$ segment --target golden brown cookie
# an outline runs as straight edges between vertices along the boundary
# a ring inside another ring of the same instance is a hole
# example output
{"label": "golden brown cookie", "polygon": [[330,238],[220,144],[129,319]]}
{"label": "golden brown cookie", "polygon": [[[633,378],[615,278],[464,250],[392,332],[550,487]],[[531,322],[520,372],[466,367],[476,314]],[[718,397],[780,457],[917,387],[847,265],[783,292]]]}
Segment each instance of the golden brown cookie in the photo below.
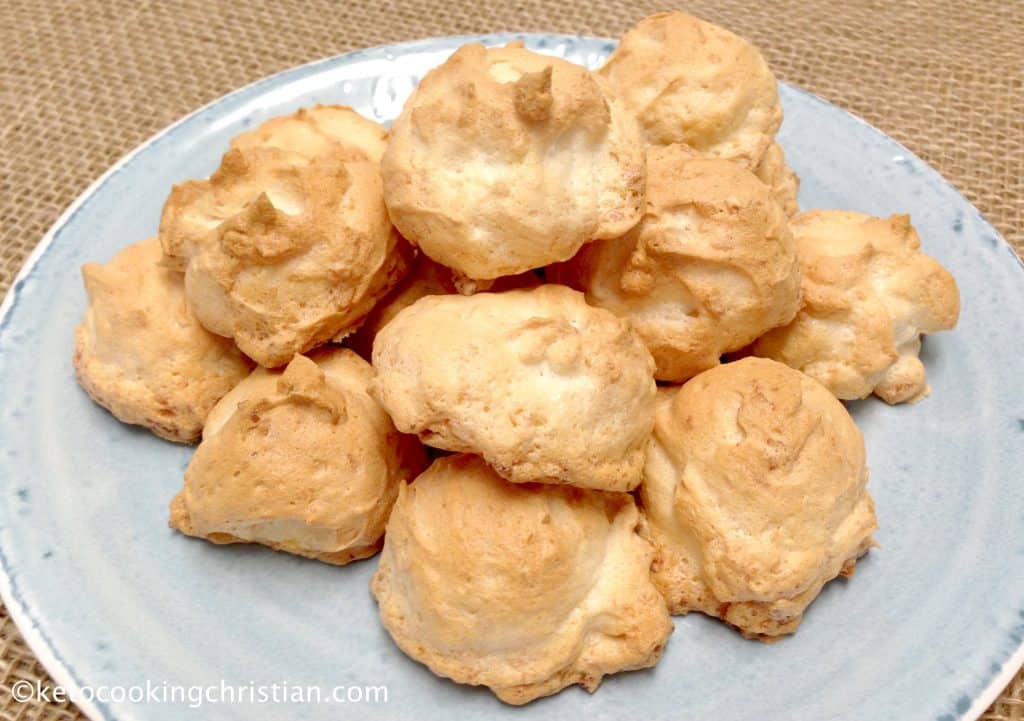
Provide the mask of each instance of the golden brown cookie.
{"label": "golden brown cookie", "polygon": [[378,302],[357,331],[345,340],[345,345],[355,350],[367,360],[371,359],[373,342],[378,332],[402,310],[426,295],[442,295],[459,293],[469,295],[480,290],[495,292],[524,288],[531,288],[540,285],[540,279],[532,271],[513,276],[506,276],[483,284],[483,288],[478,287],[482,284],[474,283],[468,288],[465,279],[458,276],[449,269],[432,261],[421,253],[416,259],[410,273],[384,298]]}
{"label": "golden brown cookie", "polygon": [[758,50],[747,41],[723,28],[682,12],[668,12],[654,15],[643,20],[623,36],[617,48],[598,72],[627,110],[636,116],[648,143],[658,145],[684,143],[703,153],[735,161],[752,170],[757,167],[781,125],[782,115],[775,78]]}
{"label": "golden brown cookie", "polygon": [[772,191],[773,195],[780,204],[787,216],[792,216],[799,212],[798,198],[799,186],[799,178],[786,162],[784,151],[777,142],[773,142],[768,148],[759,164],[756,168],[755,173]]}
{"label": "golden brown cookie", "polygon": [[623,237],[588,244],[571,262],[548,268],[548,279],[584,290],[588,301],[631,321],[657,362],[656,378],[677,383],[718,364],[721,355],[744,347],[767,330],[791,321],[799,308],[800,266],[786,218],[765,184],[737,164],[719,159],[698,157],[682,144],[649,148],[648,163],[650,171],[646,212],[640,224]]}
{"label": "golden brown cookie", "polygon": [[159,265],[162,250],[156,237],[125,247],[107,264],[87,263],[81,268],[89,303],[84,317],[75,334],[74,368],[80,384],[95,401],[112,412],[121,422],[144,426],[166,440],[188,443],[197,442],[209,411],[220,398],[248,375],[252,365],[229,340],[210,333],[197,320],[187,305],[182,276]]}
{"label": "golden brown cookie", "polygon": [[635,533],[638,517],[632,496],[554,486],[524,486],[505,482],[476,456],[458,455],[439,459],[411,485],[403,486],[388,525],[384,549],[372,586],[384,626],[402,650],[437,674],[461,683],[487,686],[504,702],[520,705],[578,683],[592,693],[605,675],[655,665],[673,628],[664,603],[650,580],[651,547]]}
{"label": "golden brown cookie", "polygon": [[479,453],[504,477],[515,482],[561,483],[605,490],[630,490],[639,484],[644,452],[652,424],[655,389],[651,356],[628,323],[601,309],[588,306],[581,294],[559,285],[545,285],[532,290],[424,297],[398,314],[378,335],[373,350],[373,364],[377,374],[372,390],[403,432],[418,434],[425,443],[446,450]]}
{"label": "golden brown cookie", "polygon": [[849,211],[819,210],[802,213],[791,220],[803,268],[803,308],[790,324],[772,331],[758,340],[753,349],[756,355],[773,358],[816,378],[841,399],[863,398],[873,392],[888,403],[915,402],[930,393],[924,366],[918,357],[922,334],[954,328],[959,317],[960,299],[954,278],[943,266],[920,250],[920,239],[906,214],[883,219]]}
{"label": "golden brown cookie", "polygon": [[363,151],[371,159],[378,163],[386,147],[387,131],[380,125],[364,118],[351,107],[323,104],[301,109],[290,115],[271,118],[254,129],[235,136],[230,143],[232,148],[245,150],[271,147],[304,154],[310,159],[335,152],[334,144],[340,142]]}
{"label": "golden brown cookie", "polygon": [[189,181],[175,186],[164,208],[159,234],[168,264],[185,270],[188,299],[198,318],[209,330],[235,340],[240,348],[263,366],[274,367],[288,362],[292,356],[351,333],[375,304],[406,273],[412,251],[391,225],[384,205],[377,159],[384,136],[383,129],[346,108],[319,106],[285,118],[274,119],[236,138],[217,171],[209,179]]}
{"label": "golden brown cookie", "polygon": [[768,359],[749,358],[705,371],[681,387],[661,388],[654,436],[649,449],[641,498],[644,520],[642,531],[655,546],[654,579],[674,615],[698,610],[732,624],[748,636],[766,640],[795,631],[807,606],[816,598],[824,584],[839,575],[850,576],[858,557],[872,545],[871,534],[877,527],[872,500],[866,491],[867,475],[863,438],[842,404],[817,381]]}
{"label": "golden brown cookie", "polygon": [[591,72],[564,60],[527,51],[520,42],[499,49],[467,44],[425,76],[394,123],[382,164],[385,197],[392,220],[401,232],[434,260],[471,279],[487,279],[516,274],[571,257],[586,241],[620,235],[637,222],[642,211],[644,192],[644,157],[636,123],[611,100]]}
{"label": "golden brown cookie", "polygon": [[260,368],[222,399],[210,415],[204,437],[185,473],[184,488],[171,503],[171,528],[217,543],[259,543],[272,548],[339,565],[373,555],[380,547],[386,521],[401,484],[415,477],[427,464],[423,448],[415,438],[398,433],[385,412],[367,393],[373,369],[352,351],[331,347],[308,357],[297,355],[282,372]]}

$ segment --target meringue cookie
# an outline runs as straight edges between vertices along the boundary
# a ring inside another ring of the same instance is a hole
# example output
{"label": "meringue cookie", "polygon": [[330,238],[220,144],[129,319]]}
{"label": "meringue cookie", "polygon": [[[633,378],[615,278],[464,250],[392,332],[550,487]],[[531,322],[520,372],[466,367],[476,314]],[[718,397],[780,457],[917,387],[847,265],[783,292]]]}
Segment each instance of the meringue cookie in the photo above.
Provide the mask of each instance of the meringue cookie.
{"label": "meringue cookie", "polygon": [[961,308],[958,289],[952,275],[934,259],[920,251],[920,239],[906,214],[883,219],[849,211],[819,210],[797,215],[791,222],[803,267],[804,307],[790,324],[767,333],[752,347],[755,355],[773,358],[812,376],[841,399],[863,398],[873,392],[888,403],[915,402],[930,394],[925,368],[918,357],[922,334],[954,328]]}
{"label": "meringue cookie", "polygon": [[621,235],[639,220],[644,198],[644,157],[636,123],[609,98],[591,72],[564,60],[529,52],[518,42],[499,49],[474,44],[461,47],[443,64],[426,75],[394,123],[382,164],[385,199],[393,222],[404,235],[432,259],[471,279],[487,279],[516,274],[570,257],[587,241]]}
{"label": "meringue cookie", "polygon": [[416,259],[410,272],[389,295],[378,302],[357,331],[345,340],[345,345],[351,348],[368,360],[371,358],[373,342],[378,332],[402,310],[421,298],[430,295],[461,294],[470,295],[479,289],[494,292],[540,286],[540,279],[532,272],[500,278],[486,283],[481,287],[475,283],[473,288],[467,288],[464,279],[454,274],[451,270],[432,261],[421,253]]}
{"label": "meringue cookie", "polygon": [[87,263],[81,268],[89,303],[82,323],[76,328],[73,364],[79,382],[92,399],[126,423],[144,426],[166,440],[188,443],[198,440],[207,415],[218,400],[248,375],[252,365],[230,341],[205,330],[187,306],[182,276],[159,265],[162,250],[156,237],[125,247],[108,264]]}
{"label": "meringue cookie", "polygon": [[782,207],[787,216],[791,217],[799,212],[799,206],[797,198],[799,190],[799,178],[786,162],[784,152],[778,142],[773,142],[768,148],[760,163],[755,170],[756,176],[771,189],[776,200]]}
{"label": "meringue cookie", "polygon": [[649,179],[647,205],[643,221],[623,237],[589,244],[571,262],[549,268],[547,278],[585,291],[588,302],[631,321],[657,362],[656,379],[679,382],[718,364],[721,355],[744,347],[766,331],[791,321],[800,304],[800,264],[786,218],[765,184],[737,164],[720,159],[699,157],[684,145],[673,145],[648,148]]}
{"label": "meringue cookie", "polygon": [[[207,180],[189,181],[174,188],[164,208],[159,234],[169,265],[185,269],[186,294],[197,317],[211,331],[234,339],[242,350],[267,368],[287,363],[292,356],[351,333],[379,299],[402,278],[411,260],[411,250],[392,228],[384,205],[378,164],[372,157],[379,152],[383,129],[349,111],[321,107],[283,119],[276,119],[237,138],[216,172]],[[324,126],[340,137],[327,135]]]}
{"label": "meringue cookie", "polygon": [[320,104],[306,108],[302,108],[290,115],[272,118],[252,130],[241,133],[230,141],[231,148],[250,149],[260,147],[270,147],[303,154],[309,160],[334,152],[334,144],[338,142],[362,151],[373,161],[379,163],[387,144],[387,131],[380,125],[366,119],[350,107]]}
{"label": "meringue cookie", "polygon": [[842,404],[816,381],[777,362],[749,357],[705,372],[680,387],[660,389],[656,424],[640,493],[644,519],[641,529],[655,547],[654,580],[674,615],[696,610],[725,620],[748,636],[766,640],[795,631],[804,611],[830,579],[852,574],[857,558],[872,545],[871,534],[877,527],[873,503],[866,490],[867,476],[863,438]]}
{"label": "meringue cookie", "polygon": [[746,40],[718,26],[682,12],[667,12],[647,17],[624,35],[604,66],[598,71],[627,110],[636,115],[647,143],[658,145],[684,143],[703,153],[735,161],[750,169],[757,167],[781,125],[782,115],[775,78],[758,50]]}
{"label": "meringue cookie", "polygon": [[559,285],[545,285],[532,290],[424,297],[405,309],[379,332],[372,352],[377,376],[371,389],[403,432],[418,434],[425,443],[445,450],[472,452],[483,456],[502,476],[514,482],[560,483],[605,490],[630,490],[640,482],[643,455],[653,421],[654,397],[653,360],[628,323],[601,309],[588,306],[581,294]]}
{"label": "meringue cookie", "polygon": [[397,432],[384,410],[366,393],[373,369],[352,351],[335,348],[322,350],[308,357],[297,355],[282,372],[260,368],[222,399],[210,414],[203,439],[185,473],[184,489],[172,500],[170,526],[183,533],[219,543],[253,543],[338,565],[373,555],[380,548],[386,521],[401,484],[415,477],[427,464],[423,448],[415,439]]}
{"label": "meringue cookie", "polygon": [[458,682],[487,686],[505,703],[523,704],[577,683],[593,693],[605,675],[655,665],[672,628],[664,602],[650,581],[651,547],[635,533],[638,515],[631,496],[550,486],[520,486],[505,482],[476,456],[456,455],[439,459],[411,485],[403,486],[388,525],[386,541],[372,586],[383,624],[401,649],[435,673]]}

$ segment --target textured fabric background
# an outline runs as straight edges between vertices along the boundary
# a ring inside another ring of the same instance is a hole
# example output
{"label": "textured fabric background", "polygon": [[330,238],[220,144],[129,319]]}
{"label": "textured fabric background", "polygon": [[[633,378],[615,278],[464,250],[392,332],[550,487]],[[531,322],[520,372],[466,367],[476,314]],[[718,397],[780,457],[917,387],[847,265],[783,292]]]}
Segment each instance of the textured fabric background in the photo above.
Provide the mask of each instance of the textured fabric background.
{"label": "textured fabric background", "polygon": [[[150,135],[195,108],[260,77],[311,60],[367,46],[429,36],[507,30],[560,32],[617,36],[641,17],[670,6],[631,0],[527,0],[516,4],[429,0],[362,2],[282,0],[250,5],[212,0],[82,0],[1,0],[0,5],[0,294],[5,293],[24,259],[62,210],[111,164]],[[1024,249],[1024,2],[997,0],[934,1],[718,0],[677,5],[747,36],[761,48],[777,75],[867,119],[935,166],[986,214],[1021,254]],[[48,679],[4,612],[0,611],[0,720],[67,721],[83,717],[65,704],[15,704],[8,689],[18,679]],[[1020,674],[983,717],[987,721],[1024,720],[1024,675]]]}

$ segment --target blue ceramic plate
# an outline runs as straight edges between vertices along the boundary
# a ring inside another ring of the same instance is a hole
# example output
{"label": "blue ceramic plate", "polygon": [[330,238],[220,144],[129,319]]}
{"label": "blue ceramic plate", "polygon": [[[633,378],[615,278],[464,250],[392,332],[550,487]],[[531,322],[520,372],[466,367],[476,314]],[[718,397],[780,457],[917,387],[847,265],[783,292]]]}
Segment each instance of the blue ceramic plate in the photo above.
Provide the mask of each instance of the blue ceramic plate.
{"label": "blue ceramic plate", "polygon": [[166,527],[168,501],[178,489],[192,450],[118,423],[75,385],[71,364],[73,330],[86,306],[78,267],[87,260],[107,260],[123,245],[155,233],[163,200],[174,182],[211,173],[233,135],[268,118],[314,102],[347,103],[380,122],[392,120],[421,75],[465,41],[499,44],[520,36],[534,49],[596,67],[614,46],[609,40],[551,35],[442,38],[357,52],[281,73],[218,100],[156,136],[115,166],[77,201],[47,235],[6,297],[0,318],[0,592],[30,645],[61,685],[93,689],[81,706],[92,719],[181,719],[191,703],[119,700],[149,686],[179,700],[188,687],[277,685],[281,688],[387,686],[387,699],[354,704],[204,703],[195,716],[206,719],[565,719],[864,719],[879,720],[976,718],[1024,661],[1024,360],[1024,272],[1009,246],[961,195],[908,150],[844,111],[789,86],[780,88],[786,117],[780,139],[802,181],[802,207],[847,208],[879,215],[910,211],[927,250],[955,273],[965,308],[958,329],[926,339],[924,354],[934,394],[920,405],[891,407],[872,399],[850,405],[867,441],[882,546],[859,565],[854,579],[829,584],[794,637],[769,646],[756,643],[699,614],[681,618],[657,668],[610,677],[594,696],[575,688],[520,709],[503,706],[487,692],[441,680],[402,655],[379,625],[368,587],[375,559],[337,568],[254,547],[218,547],[174,534]]}

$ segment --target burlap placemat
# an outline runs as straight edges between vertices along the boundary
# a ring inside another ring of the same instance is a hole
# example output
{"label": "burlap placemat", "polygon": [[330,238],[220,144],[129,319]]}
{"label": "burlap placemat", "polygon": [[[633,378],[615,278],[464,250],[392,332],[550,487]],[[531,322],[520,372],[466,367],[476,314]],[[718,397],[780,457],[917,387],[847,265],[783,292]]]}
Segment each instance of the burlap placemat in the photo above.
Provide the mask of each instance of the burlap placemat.
{"label": "burlap placemat", "polygon": [[[616,36],[641,17],[666,7],[647,2],[532,0],[514,5],[479,5],[471,0],[372,3],[288,0],[253,5],[205,0],[150,2],[127,0],[48,1],[2,0],[0,14],[0,294],[5,292],[29,251],[68,204],[114,161],[153,133],[198,106],[269,73],[355,48],[429,36],[506,30],[547,31]],[[935,166],[977,205],[1021,253],[1024,249],[1024,3],[984,0],[957,2],[833,2],[829,0],[723,0],[686,3],[685,8],[741,33],[759,45],[780,78],[810,90],[874,123]],[[17,679],[49,680],[4,612],[0,613],[0,720],[67,721],[83,717],[68,705],[13,702],[8,689]],[[982,718],[989,721],[1024,720],[1024,675],[1020,674]]]}

